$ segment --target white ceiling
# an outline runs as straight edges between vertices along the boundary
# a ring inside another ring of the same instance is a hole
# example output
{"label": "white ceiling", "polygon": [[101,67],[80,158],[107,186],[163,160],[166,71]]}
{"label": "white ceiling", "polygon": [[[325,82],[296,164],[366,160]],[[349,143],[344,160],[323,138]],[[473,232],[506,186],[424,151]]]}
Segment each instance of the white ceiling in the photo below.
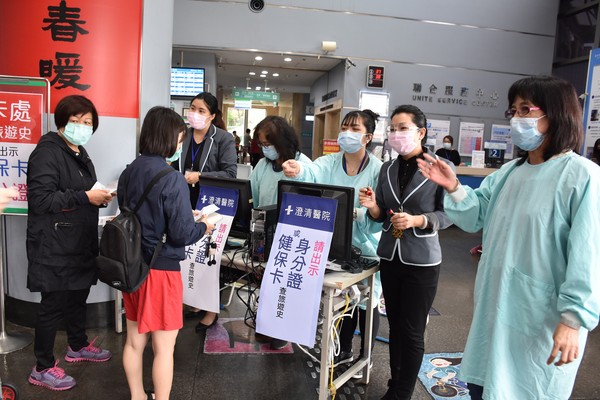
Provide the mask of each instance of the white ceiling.
{"label": "white ceiling", "polygon": [[[223,89],[223,102],[232,104],[231,91],[234,87],[244,89],[248,86],[254,91],[259,85],[261,91],[265,91],[265,79],[269,90],[282,94],[282,103],[288,97],[284,94],[301,93],[309,93],[311,87],[318,78],[341,62],[339,58],[308,56],[304,55],[264,53],[252,51],[216,50],[184,49],[185,53],[190,51],[215,54],[217,68],[217,85]],[[262,71],[267,71],[266,77],[260,77]],[[292,58],[291,63],[283,60],[287,57]],[[255,60],[256,55],[264,58],[259,61]],[[256,75],[249,75],[252,71]],[[274,72],[280,76],[273,76]]]}

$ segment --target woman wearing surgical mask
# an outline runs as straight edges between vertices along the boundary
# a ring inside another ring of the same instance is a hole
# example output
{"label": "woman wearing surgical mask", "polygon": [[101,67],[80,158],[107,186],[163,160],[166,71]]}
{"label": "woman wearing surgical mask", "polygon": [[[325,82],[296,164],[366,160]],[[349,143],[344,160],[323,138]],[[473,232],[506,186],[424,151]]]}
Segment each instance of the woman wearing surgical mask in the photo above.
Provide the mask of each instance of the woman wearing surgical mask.
{"label": "woman wearing surgical mask", "polygon": [[458,226],[468,232],[483,230],[483,252],[478,266],[475,288],[473,317],[459,374],[460,379],[468,383],[471,399],[536,399],[545,398],[566,399],[570,397],[579,365],[583,356],[588,332],[597,326],[600,314],[600,248],[596,245],[600,234],[600,168],[577,153],[583,141],[582,112],[576,91],[570,83],[556,77],[539,76],[524,78],[512,84],[508,92],[508,108],[506,115],[510,120],[512,143],[525,151],[523,156],[504,165],[500,169],[486,177],[477,190],[460,185],[453,171],[431,157],[419,162],[423,175],[436,182],[446,190],[444,205],[449,218]]}
{"label": "woman wearing surgical mask", "polygon": [[[383,399],[395,399],[410,400],[424,354],[424,335],[428,314],[435,297],[442,257],[438,231],[452,225],[444,212],[443,201],[444,189],[423,176],[418,169],[417,160],[422,159],[424,154],[432,154],[424,145],[427,134],[427,121],[423,112],[413,105],[401,105],[393,111],[388,132],[388,143],[400,156],[383,164],[375,191],[360,191],[360,204],[367,209],[367,216],[375,221],[383,223],[381,239],[376,252],[380,258],[380,270],[388,320],[390,328],[389,343],[391,378],[388,383],[389,388]],[[449,169],[455,168],[450,161],[442,160]]]}
{"label": "woman wearing surgical mask", "polygon": [[300,145],[298,137],[291,126],[283,118],[276,116],[268,116],[260,122],[255,128],[254,132],[264,156],[257,164],[250,176],[254,207],[261,207],[271,205],[277,203],[277,182],[285,178],[283,173],[282,164],[288,160],[297,160],[302,162],[311,163],[311,159],[300,152]]}
{"label": "woman wearing surgical mask", "polygon": [[34,353],[37,361],[28,379],[31,384],[54,390],[67,390],[76,385],[75,379],[58,366],[58,361],[54,356],[54,342],[59,323],[65,321],[68,340],[66,349],[59,349],[59,354],[65,354],[66,362],[103,362],[111,359],[111,352],[94,345],[95,339],[89,342],[85,331],[86,317],[86,303],[90,288],[98,279],[94,260],[98,254],[98,225],[99,207],[104,206],[114,198],[109,190],[93,189],[97,180],[94,166],[84,146],[98,127],[99,121],[97,111],[90,100],[82,96],[73,95],[63,98],[56,106],[54,115],[57,132],[50,132],[42,136],[29,158],[27,178],[28,206],[27,236],[28,276],[27,286],[31,292],[41,292],[41,300],[35,327]]}
{"label": "woman wearing surgical mask", "polygon": [[[199,182],[201,176],[207,176],[231,178],[236,178],[237,172],[237,156],[233,136],[216,125],[222,125],[222,121],[217,99],[210,92],[203,92],[194,97],[191,102],[187,117],[190,127],[186,138],[183,143],[180,162],[172,165],[183,173],[188,184],[192,209],[196,210],[199,194]],[[217,314],[213,312],[206,312],[202,310],[192,309],[186,313],[186,317],[202,317],[196,327],[196,332],[202,332],[217,322]]]}
{"label": "woman wearing surgical mask", "polygon": [[450,135],[448,135],[443,138],[443,147],[437,150],[435,154],[440,157],[444,158],[447,160],[452,161],[455,166],[461,165],[461,160],[459,152],[453,148],[453,137]]}
{"label": "woman wearing surgical mask", "polygon": [[[359,199],[359,191],[376,187],[382,163],[368,149],[371,143],[379,115],[370,110],[350,111],[343,119],[338,137],[340,152],[323,156],[315,160],[312,164],[290,161],[284,163],[284,170],[287,177],[318,183],[355,187],[355,206],[352,236],[352,245],[359,248],[363,256],[372,257],[377,257],[376,251],[382,224],[366,217],[366,209],[360,206]],[[340,353],[334,361],[335,365],[354,362],[356,358],[352,346],[352,341],[357,324],[360,324],[361,338],[361,347],[357,355],[359,360],[365,355],[363,331],[365,333],[366,309],[365,304],[361,303],[358,310],[350,317],[344,317],[340,332]],[[374,291],[375,306],[377,306],[381,291],[381,283],[378,272],[375,276]],[[379,313],[375,312],[373,316],[372,337],[377,335],[379,324]],[[362,370],[353,378],[362,379]],[[376,344],[373,340],[372,347]]]}
{"label": "woman wearing surgical mask", "polygon": [[183,143],[181,157],[179,163],[172,165],[184,173],[190,192],[190,200],[192,208],[196,209],[199,192],[199,183],[200,176],[211,176],[236,178],[237,172],[237,158],[234,141],[232,135],[215,125],[219,114],[217,99],[211,94],[206,91],[197,95],[191,102],[187,117],[190,126],[186,139]]}

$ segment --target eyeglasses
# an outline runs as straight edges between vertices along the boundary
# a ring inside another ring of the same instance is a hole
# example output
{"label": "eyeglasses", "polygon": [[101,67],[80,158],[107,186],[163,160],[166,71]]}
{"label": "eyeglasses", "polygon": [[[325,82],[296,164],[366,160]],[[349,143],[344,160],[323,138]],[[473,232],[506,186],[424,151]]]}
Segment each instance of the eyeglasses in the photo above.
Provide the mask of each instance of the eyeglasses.
{"label": "eyeglasses", "polygon": [[400,132],[408,132],[412,130],[416,130],[420,129],[420,128],[416,126],[396,125],[391,125],[386,128],[388,133],[393,133],[397,131]]}
{"label": "eyeglasses", "polygon": [[505,111],[505,118],[510,119],[517,115],[520,117],[523,117],[529,114],[532,111],[539,110],[542,108],[525,105],[521,105],[518,109],[516,108],[511,108]]}

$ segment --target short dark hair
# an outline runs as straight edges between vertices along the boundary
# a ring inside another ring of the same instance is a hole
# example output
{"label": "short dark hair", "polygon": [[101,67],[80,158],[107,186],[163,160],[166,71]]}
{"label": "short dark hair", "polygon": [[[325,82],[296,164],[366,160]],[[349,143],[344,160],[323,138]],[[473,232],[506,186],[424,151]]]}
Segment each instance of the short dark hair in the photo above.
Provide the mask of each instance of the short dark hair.
{"label": "short dark hair", "polygon": [[447,135],[445,136],[444,136],[443,140],[444,140],[448,139],[451,145],[453,145],[453,137],[451,135]]}
{"label": "short dark hair", "polygon": [[97,130],[99,123],[99,119],[97,111],[93,103],[86,97],[79,95],[69,95],[60,100],[55,109],[54,116],[56,127],[59,129],[64,128],[68,123],[71,116],[78,116],[76,115],[91,113],[93,121],[93,133]]}
{"label": "short dark hair", "polygon": [[216,97],[209,92],[202,92],[195,96],[190,103],[191,104],[194,100],[198,99],[203,100],[206,104],[209,110],[210,114],[214,114],[214,115],[218,114],[219,111],[218,106],[218,101]]}
{"label": "short dark hair", "polygon": [[186,135],[186,124],[178,113],[168,108],[160,106],[155,106],[149,110],[142,124],[139,143],[140,152],[144,154],[149,154],[158,155],[165,158],[172,156],[177,151],[179,133]]}
{"label": "short dark hair", "polygon": [[421,142],[425,145],[427,138],[427,119],[424,113],[417,107],[413,105],[401,105],[396,107],[392,113],[390,118],[392,118],[396,115],[402,113],[408,114],[412,115],[411,119],[414,124],[419,128],[425,128],[425,134]]}
{"label": "short dark hair", "polygon": [[[368,134],[373,134],[379,117],[379,114],[367,109],[361,111],[360,110],[352,111],[345,115],[342,121],[341,125],[352,125],[356,123],[359,117],[366,129]],[[372,143],[372,136],[368,143],[367,142],[366,148],[370,148]]]}
{"label": "short dark hair", "polygon": [[[520,79],[512,84],[508,92],[508,101],[511,106],[517,97],[531,102],[542,110],[548,120],[548,129],[546,133],[548,144],[544,151],[543,157],[545,161],[553,156],[567,150],[579,152],[583,139],[583,124],[581,106],[575,89],[572,84],[560,78],[549,76],[533,76]],[[519,166],[527,160],[527,153],[518,162]]]}
{"label": "short dark hair", "polygon": [[[300,151],[300,145],[299,140],[293,128],[287,122],[284,118],[277,116],[266,116],[255,128],[255,139],[262,132],[271,145],[273,145],[279,154],[280,158],[284,161],[291,159],[295,159],[297,152]],[[268,157],[266,161],[270,161]]]}

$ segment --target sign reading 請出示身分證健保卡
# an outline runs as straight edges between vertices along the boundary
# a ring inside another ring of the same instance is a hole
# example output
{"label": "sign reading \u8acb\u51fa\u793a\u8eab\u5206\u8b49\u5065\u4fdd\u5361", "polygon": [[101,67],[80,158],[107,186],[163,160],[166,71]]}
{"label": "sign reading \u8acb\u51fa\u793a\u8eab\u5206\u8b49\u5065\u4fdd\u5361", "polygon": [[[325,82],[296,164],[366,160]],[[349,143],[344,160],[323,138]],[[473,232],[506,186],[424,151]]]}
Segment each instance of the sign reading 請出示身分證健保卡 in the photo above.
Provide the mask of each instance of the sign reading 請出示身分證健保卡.
{"label": "sign reading \u8acb\u51fa\u793a\u8eab\u5206\u8b49\u5065\u4fdd\u5361", "polygon": [[269,336],[308,346],[314,346],[320,301],[324,275],[334,227],[337,200],[289,193],[283,193],[279,218],[267,266],[262,279],[258,312],[256,323],[256,331]]}

